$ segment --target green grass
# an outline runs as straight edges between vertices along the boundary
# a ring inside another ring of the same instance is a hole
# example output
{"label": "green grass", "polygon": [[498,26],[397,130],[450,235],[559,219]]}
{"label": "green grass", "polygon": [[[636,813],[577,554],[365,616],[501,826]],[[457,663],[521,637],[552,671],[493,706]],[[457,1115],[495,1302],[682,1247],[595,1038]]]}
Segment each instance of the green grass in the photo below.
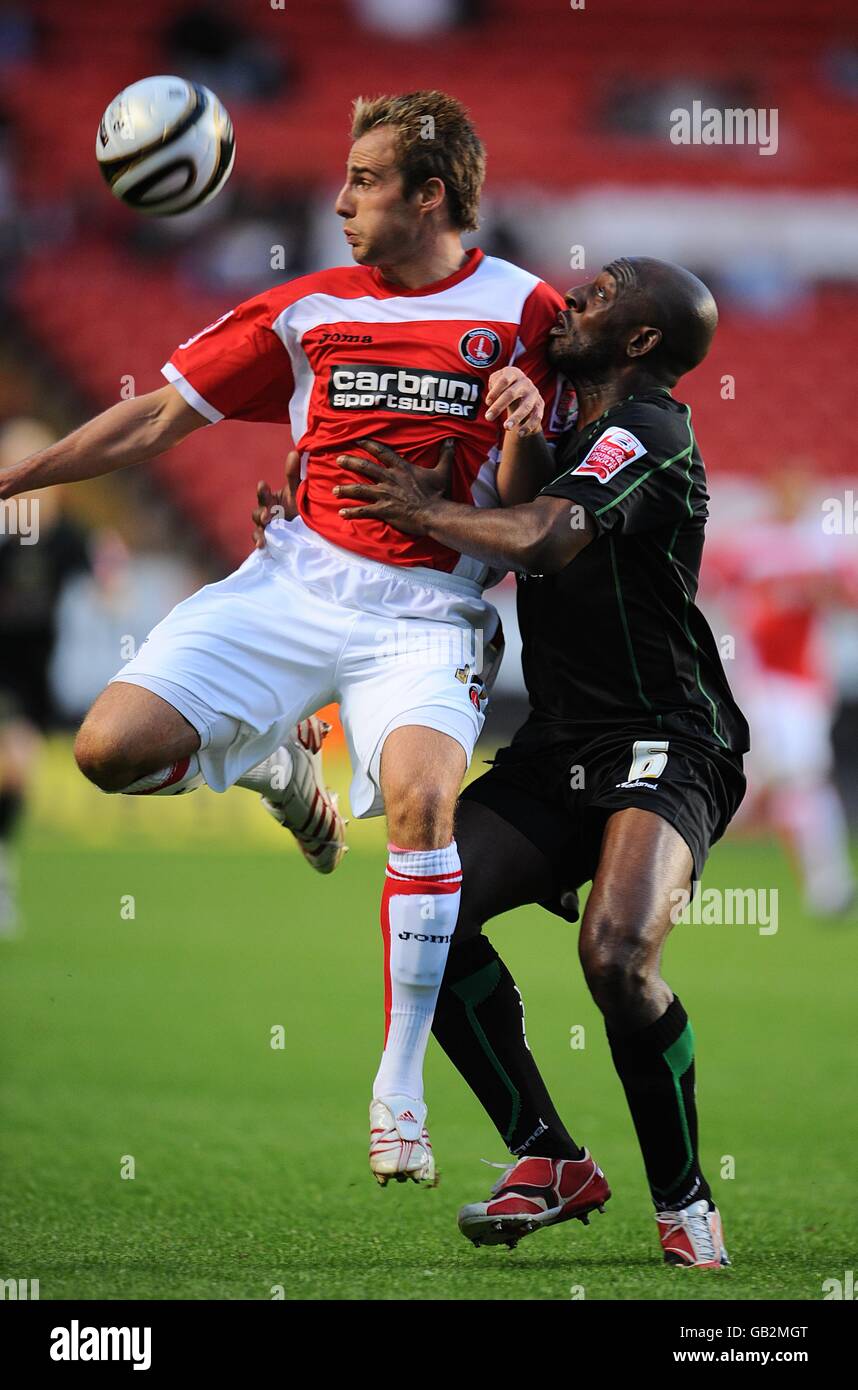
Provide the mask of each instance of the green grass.
{"label": "green grass", "polygon": [[[590,1299],[820,1299],[822,1281],[856,1266],[854,1074],[857,929],[803,919],[778,850],[734,843],[715,851],[705,885],[780,887],[779,932],[764,937],[748,926],[680,926],[667,952],[666,974],[692,1015],[697,1035],[703,1161],[722,1209],[734,1268],[712,1277],[662,1267],[639,1155],[596,1011],[582,986],[573,929],[535,908],[508,916],[492,932],[525,993],[530,1041],[574,1135],[592,1148],[615,1189],[605,1216],[535,1235],[516,1249],[474,1250],[457,1234],[456,1209],[484,1194],[493,1175],[478,1160],[505,1157],[493,1129],[434,1042],[427,1066],[432,1132],[443,1180],[437,1189],[377,1188],[368,1173],[366,1107],[380,1044],[379,850],[364,840],[332,880],[318,879],[278,846],[98,849],[31,831],[21,850],[26,931],[2,947],[3,1116],[1,1277],[39,1278],[42,1299],[268,1299],[280,1284],[287,1299],[567,1299],[575,1285]],[[570,1049],[570,1027],[585,1024],[586,1048]],[[722,1155],[734,1156],[736,1178],[720,1178]],[[120,916],[122,895],[134,895],[135,919]],[[133,1155],[137,1177],[122,1181],[119,1166]],[[269,1046],[274,1025],[285,1028],[285,1048]]]}

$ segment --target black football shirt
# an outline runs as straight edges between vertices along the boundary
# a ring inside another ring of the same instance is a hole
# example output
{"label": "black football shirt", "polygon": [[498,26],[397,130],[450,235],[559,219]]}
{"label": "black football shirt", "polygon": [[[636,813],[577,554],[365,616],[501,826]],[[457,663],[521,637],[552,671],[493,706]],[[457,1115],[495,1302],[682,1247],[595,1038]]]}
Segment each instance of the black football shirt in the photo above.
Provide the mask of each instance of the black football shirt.
{"label": "black football shirt", "polygon": [[570,501],[570,526],[580,525],[586,511],[598,533],[559,574],[518,578],[518,611],[523,647],[523,671],[533,710],[514,743],[535,746],[578,740],[583,735],[643,720],[658,729],[662,717],[681,711],[695,711],[701,735],[738,754],[749,747],[747,723],[732,696],[710,628],[695,602],[708,512],[708,494],[704,468],[693,433],[689,407],[674,399],[663,387],[622,400],[581,431],[566,435],[557,453],[558,475],[541,493]]}

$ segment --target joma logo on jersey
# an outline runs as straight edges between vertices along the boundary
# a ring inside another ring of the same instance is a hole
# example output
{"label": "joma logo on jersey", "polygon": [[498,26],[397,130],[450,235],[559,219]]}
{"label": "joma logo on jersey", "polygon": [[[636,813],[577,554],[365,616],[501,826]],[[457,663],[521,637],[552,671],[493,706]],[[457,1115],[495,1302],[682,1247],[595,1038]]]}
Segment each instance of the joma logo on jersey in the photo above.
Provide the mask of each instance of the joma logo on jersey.
{"label": "joma logo on jersey", "polygon": [[368,345],[374,341],[370,334],[361,334],[338,331],[325,331],[320,334],[319,345],[336,344],[351,344]]}
{"label": "joma logo on jersey", "polygon": [[469,420],[475,420],[480,404],[483,385],[476,379],[451,373],[407,369],[390,365],[341,364],[332,367],[328,390],[329,403],[334,409],[359,411],[373,409],[398,413],[446,415]]}
{"label": "joma logo on jersey", "polygon": [[582,461],[573,471],[577,475],[583,474],[595,476],[603,484],[629,463],[645,454],[647,450],[638,438],[628,431],[613,426],[606,429]]}

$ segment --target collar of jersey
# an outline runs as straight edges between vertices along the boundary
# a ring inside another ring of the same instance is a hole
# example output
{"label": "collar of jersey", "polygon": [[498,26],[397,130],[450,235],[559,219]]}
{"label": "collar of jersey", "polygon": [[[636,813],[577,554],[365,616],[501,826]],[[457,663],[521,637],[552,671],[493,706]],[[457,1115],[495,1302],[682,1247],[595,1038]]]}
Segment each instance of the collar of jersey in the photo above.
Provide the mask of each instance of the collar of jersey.
{"label": "collar of jersey", "polygon": [[441,292],[457,284],[475,271],[484,257],[484,253],[478,248],[472,248],[467,252],[464,264],[454,273],[442,280],[430,283],[424,286],[408,289],[385,279],[377,268],[373,268],[371,273],[376,286],[391,296],[402,297],[424,296]]}
{"label": "collar of jersey", "polygon": [[612,412],[621,408],[636,400],[645,400],[652,395],[659,394],[665,396],[675,402],[676,398],[672,396],[670,388],[659,386],[638,394],[631,394],[610,406],[595,420],[581,432],[582,436],[599,426]]}

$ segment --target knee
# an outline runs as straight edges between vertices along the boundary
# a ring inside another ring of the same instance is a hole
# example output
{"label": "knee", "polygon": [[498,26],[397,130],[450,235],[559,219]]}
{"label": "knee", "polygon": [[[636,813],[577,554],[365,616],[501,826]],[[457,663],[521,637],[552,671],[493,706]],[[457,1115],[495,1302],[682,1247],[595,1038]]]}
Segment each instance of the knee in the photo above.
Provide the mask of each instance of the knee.
{"label": "knee", "polygon": [[93,720],[86,720],[78,732],[74,747],[74,755],[77,765],[84,776],[105,792],[119,792],[132,783],[138,775],[128,748],[124,747],[121,738],[108,727]]}
{"label": "knee", "polygon": [[658,974],[657,961],[641,932],[639,923],[625,922],[614,917],[609,921],[598,917],[588,922],[579,939],[579,955],[588,987],[595,1001],[603,1013],[616,1014],[631,1010],[645,998]]}
{"label": "knee", "polygon": [[386,809],[391,841],[402,846],[428,848],[442,847],[452,840],[455,795],[451,796],[449,790],[440,783],[428,781],[420,784],[399,782],[388,788]]}

